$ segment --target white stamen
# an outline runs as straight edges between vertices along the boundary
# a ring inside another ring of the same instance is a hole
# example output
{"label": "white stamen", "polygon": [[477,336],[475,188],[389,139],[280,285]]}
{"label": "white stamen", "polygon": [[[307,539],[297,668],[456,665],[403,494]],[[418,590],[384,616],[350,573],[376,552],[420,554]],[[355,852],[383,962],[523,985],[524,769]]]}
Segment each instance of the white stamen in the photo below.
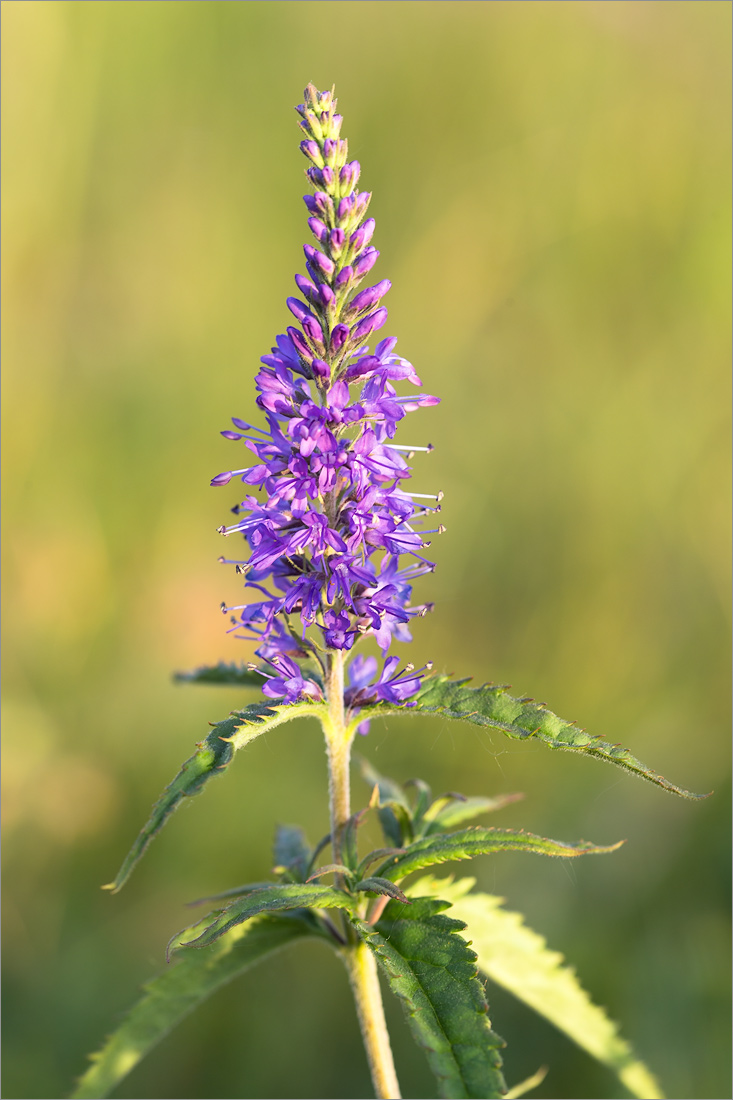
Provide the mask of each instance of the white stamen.
{"label": "white stamen", "polygon": [[422,452],[428,453],[435,449],[431,443],[426,446],[418,446],[396,445],[391,443],[389,444],[384,444],[385,449],[390,449],[398,451],[402,451],[411,453]]}

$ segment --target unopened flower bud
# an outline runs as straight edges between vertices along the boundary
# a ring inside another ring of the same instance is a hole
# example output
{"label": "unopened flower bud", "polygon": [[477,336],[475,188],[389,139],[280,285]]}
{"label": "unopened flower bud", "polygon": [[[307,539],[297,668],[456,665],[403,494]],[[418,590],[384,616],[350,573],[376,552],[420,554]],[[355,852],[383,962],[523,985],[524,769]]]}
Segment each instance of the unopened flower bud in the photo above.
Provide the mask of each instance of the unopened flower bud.
{"label": "unopened flower bud", "polygon": [[[317,101],[314,101],[314,106],[317,104],[318,109],[322,112],[327,111],[335,104],[331,90],[326,90],[317,94]],[[313,87],[311,84],[309,87]]]}
{"label": "unopened flower bud", "polygon": [[291,313],[295,316],[298,321],[303,322],[305,319],[314,316],[300,300],[292,297],[290,297],[286,300],[286,304]]}
{"label": "unopened flower bud", "polygon": [[323,141],[323,134],[320,120],[314,111],[307,108],[304,114],[304,119],[313,137],[318,141]]}
{"label": "unopened flower bud", "polygon": [[299,274],[295,274],[295,280],[296,284],[303,295],[311,302],[318,299],[318,291],[316,285],[309,279]]}
{"label": "unopened flower bud", "polygon": [[324,164],[324,160],[317,142],[310,140],[303,140],[300,144],[301,150],[308,159],[318,168],[323,168]]}
{"label": "unopened flower bud", "polygon": [[353,190],[357,183],[360,175],[360,165],[358,161],[354,160],[346,164],[341,168],[339,176],[342,187],[348,188],[349,190]]}
{"label": "unopened flower bud", "polygon": [[304,245],[304,251],[306,258],[314,268],[322,273],[326,277],[330,276],[336,268],[333,261],[327,256],[310,245]]}
{"label": "unopened flower bud", "polygon": [[360,192],[355,198],[355,205],[354,209],[356,215],[361,216],[366,212],[372,196],[370,192]]}
{"label": "unopened flower bud", "polygon": [[368,244],[372,237],[375,227],[375,219],[371,218],[366,221],[356,230],[352,234],[350,238],[350,242],[353,248],[358,251]]}
{"label": "unopened flower bud", "polygon": [[364,339],[374,331],[382,327],[386,321],[388,314],[387,308],[382,307],[358,322],[352,329],[351,335],[354,340],[360,340]]}
{"label": "unopened flower bud", "polygon": [[338,290],[347,285],[354,275],[354,269],[349,265],[343,267],[336,277],[334,285]]}
{"label": "unopened flower bud", "polygon": [[287,327],[287,333],[298,354],[309,363],[312,361],[312,353],[305,340],[301,331],[293,326]]}
{"label": "unopened flower bud", "polygon": [[353,195],[347,195],[340,200],[337,209],[337,218],[342,223],[348,220],[351,216],[354,204],[354,199]]}
{"label": "unopened flower bud", "polygon": [[302,322],[303,329],[308,337],[315,343],[323,346],[324,338],[322,329],[316,318],[309,314]]}
{"label": "unopened flower bud", "polygon": [[343,345],[349,336],[350,330],[345,324],[339,323],[332,329],[330,340],[330,344],[332,351],[338,351]]}
{"label": "unopened flower bud", "polygon": [[379,255],[379,251],[375,248],[367,248],[355,262],[353,266],[354,272],[356,276],[361,277],[368,273],[374,265]]}
{"label": "unopened flower bud", "polygon": [[315,377],[327,380],[330,378],[330,369],[327,363],[321,359],[317,358],[314,358],[311,365]]}
{"label": "unopened flower bud", "polygon": [[315,237],[321,244],[325,243],[328,238],[328,230],[325,224],[317,217],[312,217],[308,219],[308,225]]}
{"label": "unopened flower bud", "polygon": [[380,300],[390,289],[392,284],[387,278],[374,286],[366,289],[356,295],[350,304],[350,309],[356,312],[368,309],[377,304]]}
{"label": "unopened flower bud", "polygon": [[345,235],[343,229],[339,228],[334,228],[331,232],[329,238],[329,249],[333,258],[338,258],[342,251],[345,239]]}

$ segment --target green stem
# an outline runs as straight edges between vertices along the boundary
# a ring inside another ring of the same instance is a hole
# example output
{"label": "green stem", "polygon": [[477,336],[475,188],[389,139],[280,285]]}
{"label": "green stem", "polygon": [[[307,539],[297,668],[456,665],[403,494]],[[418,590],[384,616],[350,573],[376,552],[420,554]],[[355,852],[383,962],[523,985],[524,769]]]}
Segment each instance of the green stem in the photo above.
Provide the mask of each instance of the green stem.
{"label": "green stem", "polygon": [[[399,1100],[401,1095],[396,1075],[384,1013],[375,959],[365,943],[352,939],[340,952],[348,973],[376,1096],[381,1100]],[[322,723],[326,741],[329,769],[330,820],[334,863],[342,863],[341,842],[342,829],[350,817],[350,754],[354,731],[346,726],[344,704],[344,656],[342,651],[331,651],[327,680],[328,715]]]}

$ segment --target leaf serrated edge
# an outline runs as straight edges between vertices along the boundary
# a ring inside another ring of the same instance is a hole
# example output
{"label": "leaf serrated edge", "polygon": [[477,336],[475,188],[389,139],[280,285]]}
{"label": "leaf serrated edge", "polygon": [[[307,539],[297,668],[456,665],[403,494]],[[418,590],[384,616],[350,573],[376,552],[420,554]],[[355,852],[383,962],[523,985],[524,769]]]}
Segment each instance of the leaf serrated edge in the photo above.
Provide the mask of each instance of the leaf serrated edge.
{"label": "leaf serrated edge", "polygon": [[[563,1032],[585,1052],[612,1071],[635,1097],[647,1100],[662,1100],[663,1094],[654,1076],[636,1055],[627,1040],[620,1034],[618,1024],[593,1000],[561,953],[549,947],[545,938],[528,926],[521,914],[503,907],[504,898],[471,892],[477,880],[471,877],[454,881],[452,876],[441,880],[428,874],[406,888],[412,896],[424,895],[450,899],[451,911],[465,921],[478,951],[479,966],[489,979],[504,988]],[[505,950],[496,956],[496,964],[482,949],[480,926],[481,913],[476,908],[487,905],[490,920],[498,921],[504,935],[511,929],[521,942],[516,949],[525,960],[534,958],[541,975],[560,982],[560,986],[575,1004],[575,1011],[585,1011],[597,1038],[591,1039],[588,1027],[581,1029],[569,1026],[567,1014],[551,1013],[538,997],[536,979],[523,991],[508,976]],[[603,1034],[602,1038],[597,1037],[599,1028]]]}
{"label": "leaf serrated edge", "polygon": [[[632,774],[685,799],[697,801],[707,798],[712,792],[699,794],[678,786],[646,766],[629,751],[620,745],[603,741],[600,735],[590,734],[575,722],[568,722],[549,709],[546,704],[526,703],[526,697],[517,698],[510,695],[506,689],[510,686],[487,683],[475,688],[466,687],[472,678],[457,680],[442,674],[436,674],[424,680],[422,689],[411,705],[407,703],[400,705],[381,703],[370,704],[362,708],[358,716],[351,723],[355,725],[364,720],[400,714],[431,714],[496,729],[515,739],[524,740],[536,738],[552,749],[583,754],[618,766]],[[442,688],[454,695],[460,688],[467,692],[488,692],[498,699],[501,695],[520,708],[530,706],[547,718],[556,720],[562,729],[573,729],[582,743],[571,743],[542,730],[542,726],[531,728],[484,714],[480,709],[460,710],[450,704],[450,700],[430,701]]]}
{"label": "leaf serrated edge", "polygon": [[[475,826],[453,833],[431,834],[405,847],[404,853],[385,862],[374,871],[375,875],[388,877],[390,871],[397,872],[396,877],[401,878],[423,868],[447,862],[471,859],[483,854],[497,854],[503,851],[527,851],[556,858],[573,858],[583,855],[611,853],[621,847],[623,840],[607,846],[599,846],[582,840],[575,846],[521,830],[514,830]],[[485,842],[485,851],[464,852],[462,846]],[[507,844],[491,845],[492,838],[506,839]],[[530,844],[510,844],[514,839],[525,838]],[[556,850],[552,851],[542,846],[553,846]],[[419,862],[423,855],[426,862]]]}
{"label": "leaf serrated edge", "polygon": [[[107,1037],[101,1049],[90,1055],[91,1063],[77,1081],[71,1100],[90,1100],[108,1095],[158,1042],[210,995],[248,969],[298,940],[310,936],[322,937],[317,929],[289,914],[265,915],[254,919],[251,924],[236,928],[206,954],[198,953],[178,956],[172,965],[143,985],[142,995],[127,1013],[119,1027]],[[173,994],[181,1010],[167,1019],[161,1019],[159,1007],[155,1014],[153,1026],[147,1025],[143,1039],[134,1036],[139,1017]],[[258,957],[248,957],[237,966],[234,960],[237,953],[250,950],[252,939],[268,935],[268,929],[275,931],[273,945],[264,947]],[[186,999],[177,988],[188,973],[202,975],[199,992],[188,990]]]}
{"label": "leaf serrated edge", "polygon": [[[427,1009],[438,1033],[443,1038],[444,1048],[439,1050],[424,1040],[422,1028],[410,1027],[415,1041],[427,1054],[431,1069],[441,1087],[444,1082],[451,1087],[451,1091],[440,1091],[443,1097],[469,1096],[463,1069],[455,1055],[455,1047],[434,1007],[431,995],[411,965],[412,960],[390,944],[389,936],[382,935],[379,925],[401,919],[388,914],[373,927],[352,916],[352,923],[375,955],[388,976],[398,982],[405,979],[394,967],[391,951],[409,967],[409,973],[425,1003],[412,1009],[408,994],[393,986],[393,991],[403,1003],[409,1020],[417,1020],[422,1012]],[[488,1038],[495,1041],[488,1049],[495,1052],[492,1069],[502,1083],[502,1091],[482,1091],[481,1096],[501,1098],[506,1090],[501,1071],[501,1058],[497,1051],[507,1044],[491,1029],[484,988],[478,976],[479,972],[476,953],[462,935],[466,925],[464,921],[445,914],[452,904],[435,896],[419,898],[413,895],[414,903],[428,903],[430,911],[427,915],[429,919],[440,916],[445,923],[443,929],[451,939],[454,947],[466,956],[465,962],[471,966],[471,973],[466,988],[474,1003],[475,1015],[484,1019]],[[438,1055],[443,1056],[453,1064],[453,1073],[442,1071],[436,1063]],[[443,962],[431,962],[432,966],[446,971],[454,981],[460,980]],[[463,1089],[461,1093],[453,1091],[458,1081]],[[399,908],[400,902],[394,901],[389,903],[393,909]],[[415,919],[412,913],[408,920]]]}

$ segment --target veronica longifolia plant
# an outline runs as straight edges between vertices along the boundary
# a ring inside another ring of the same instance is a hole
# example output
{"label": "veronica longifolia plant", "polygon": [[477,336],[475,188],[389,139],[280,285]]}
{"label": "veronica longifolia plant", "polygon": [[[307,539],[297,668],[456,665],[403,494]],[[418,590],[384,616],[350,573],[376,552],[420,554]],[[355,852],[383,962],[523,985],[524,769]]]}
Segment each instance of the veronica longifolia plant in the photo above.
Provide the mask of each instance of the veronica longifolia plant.
{"label": "veronica longifolia plant", "polygon": [[[174,808],[229,766],[236,751],[266,731],[301,715],[317,716],[324,730],[329,766],[330,833],[313,849],[299,827],[278,828],[275,843],[275,881],[242,885],[209,900],[215,908],[202,921],[174,935],[167,950],[172,965],[154,981],[80,1081],[75,1097],[103,1097],[176,1022],[223,983],[293,940],[317,936],[342,958],[352,987],[376,1096],[400,1097],[382,1006],[378,968],[403,1005],[414,1039],[423,1048],[442,1097],[518,1097],[539,1082],[539,1076],[507,1091],[500,1054],[504,1042],[492,1031],[481,973],[513,992],[615,1072],[635,1097],[661,1097],[657,1083],[555,953],[496,898],[470,891],[474,881],[408,877],[439,863],[516,849],[566,858],[614,850],[586,843],[569,844],[510,829],[465,826],[477,816],[498,810],[514,797],[433,796],[421,780],[404,787],[361,764],[372,794],[368,807],[352,815],[349,782],[350,753],[356,732],[366,733],[371,720],[397,713],[431,713],[606,760],[684,797],[698,798],[655,774],[619,746],[605,743],[529,700],[514,698],[500,685],[478,687],[402,663],[393,649],[411,641],[411,622],[432,608],[412,601],[413,582],[434,568],[425,555],[429,535],[444,530],[435,520],[442,494],[411,491],[411,457],[430,448],[402,442],[402,419],[439,399],[425,394],[412,364],[396,353],[396,339],[378,337],[387,320],[388,279],[363,286],[379,255],[372,244],[375,220],[367,217],[370,193],[358,189],[360,165],[349,158],[333,94],[308,87],[298,111],[312,192],[304,197],[313,242],[304,246],[306,273],[294,277],[300,296],[286,299],[295,322],[279,337],[256,377],[260,424],[235,419],[223,435],[237,447],[236,467],[212,478],[215,486],[245,485],[234,507],[235,521],[219,529],[233,550],[223,560],[243,576],[244,603],[224,608],[235,636],[255,641],[256,664],[207,667],[177,678],[192,682],[237,685],[264,695],[215,725],[160,798],[110,889],[119,890]],[[362,854],[358,842],[358,826],[369,809],[379,815],[386,846]],[[381,653],[381,661],[356,651],[370,637]]]}

